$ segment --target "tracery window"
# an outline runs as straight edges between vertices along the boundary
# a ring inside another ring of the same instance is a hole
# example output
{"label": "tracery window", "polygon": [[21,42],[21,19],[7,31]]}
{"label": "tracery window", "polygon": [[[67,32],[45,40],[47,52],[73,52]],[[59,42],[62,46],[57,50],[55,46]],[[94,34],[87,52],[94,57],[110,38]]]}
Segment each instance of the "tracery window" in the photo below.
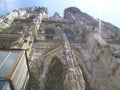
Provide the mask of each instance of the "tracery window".
{"label": "tracery window", "polygon": [[55,31],[51,29],[47,29],[45,32],[45,36],[47,40],[52,40],[53,39],[55,35]]}
{"label": "tracery window", "polygon": [[68,30],[64,30],[64,32],[66,35],[69,41],[75,40],[74,39],[74,33],[70,30],[66,29]]}

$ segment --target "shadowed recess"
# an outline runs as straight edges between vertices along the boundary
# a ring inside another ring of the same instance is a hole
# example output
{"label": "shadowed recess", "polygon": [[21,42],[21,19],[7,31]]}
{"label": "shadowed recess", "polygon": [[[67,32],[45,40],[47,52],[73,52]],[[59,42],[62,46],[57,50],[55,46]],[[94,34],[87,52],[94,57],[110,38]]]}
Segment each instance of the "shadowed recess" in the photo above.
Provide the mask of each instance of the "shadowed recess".
{"label": "shadowed recess", "polygon": [[47,74],[46,85],[46,89],[44,90],[64,90],[63,83],[64,79],[63,76],[64,78],[63,74],[64,76],[63,70],[63,66],[60,60],[56,57],[54,57],[53,60],[52,60],[50,65],[49,66],[48,73]]}

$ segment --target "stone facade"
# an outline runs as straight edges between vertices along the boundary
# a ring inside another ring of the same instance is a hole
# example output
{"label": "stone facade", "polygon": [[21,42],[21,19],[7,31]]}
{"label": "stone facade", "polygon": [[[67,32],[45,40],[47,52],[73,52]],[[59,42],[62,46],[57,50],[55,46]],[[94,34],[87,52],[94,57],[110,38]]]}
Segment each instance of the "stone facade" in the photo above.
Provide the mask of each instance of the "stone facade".
{"label": "stone facade", "polygon": [[119,66],[120,60],[120,29],[113,25],[107,22],[101,21],[101,28],[99,28],[99,20],[95,19],[87,14],[82,12],[77,7],[72,7],[65,9],[64,13],[64,17],[61,17],[57,12],[51,17],[47,18],[47,9],[38,7],[33,8],[29,7],[24,9],[16,10],[5,16],[0,19],[0,45],[1,49],[25,49],[28,57],[31,76],[29,87],[29,90],[120,90],[120,83],[119,85],[120,78],[119,73],[120,75],[120,64]]}

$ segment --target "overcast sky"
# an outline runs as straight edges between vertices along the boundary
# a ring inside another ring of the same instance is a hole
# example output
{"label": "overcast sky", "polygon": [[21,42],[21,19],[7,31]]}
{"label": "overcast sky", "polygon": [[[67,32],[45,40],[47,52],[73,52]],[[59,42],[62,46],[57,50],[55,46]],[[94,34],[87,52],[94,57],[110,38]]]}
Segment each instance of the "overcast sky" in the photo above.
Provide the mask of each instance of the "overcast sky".
{"label": "overcast sky", "polygon": [[80,8],[80,10],[87,13],[92,16],[96,18],[100,18],[105,21],[109,22],[119,27],[120,28],[120,0],[0,0],[0,14],[3,13],[10,12],[12,10],[24,7],[35,6],[44,6],[48,8],[49,17],[50,16],[52,16],[56,11],[59,12],[60,15],[63,16],[63,12],[65,8],[72,6],[76,6],[76,7]]}

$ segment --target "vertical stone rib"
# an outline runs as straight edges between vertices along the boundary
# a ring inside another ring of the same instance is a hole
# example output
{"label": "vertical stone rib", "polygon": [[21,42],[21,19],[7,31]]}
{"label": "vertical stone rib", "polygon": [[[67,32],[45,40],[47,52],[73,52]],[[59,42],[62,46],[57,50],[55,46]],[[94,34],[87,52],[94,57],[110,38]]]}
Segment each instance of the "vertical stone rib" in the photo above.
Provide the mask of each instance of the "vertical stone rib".
{"label": "vertical stone rib", "polygon": [[66,48],[64,50],[66,51],[64,51],[66,54],[65,53],[66,57],[66,64],[67,68],[65,69],[67,69],[65,73],[66,73],[65,77],[64,86],[64,90],[85,90],[85,83],[82,73],[81,69],[77,63],[77,61],[73,52],[71,48],[68,40],[64,32],[63,33],[62,31],[63,35],[64,48]]}

